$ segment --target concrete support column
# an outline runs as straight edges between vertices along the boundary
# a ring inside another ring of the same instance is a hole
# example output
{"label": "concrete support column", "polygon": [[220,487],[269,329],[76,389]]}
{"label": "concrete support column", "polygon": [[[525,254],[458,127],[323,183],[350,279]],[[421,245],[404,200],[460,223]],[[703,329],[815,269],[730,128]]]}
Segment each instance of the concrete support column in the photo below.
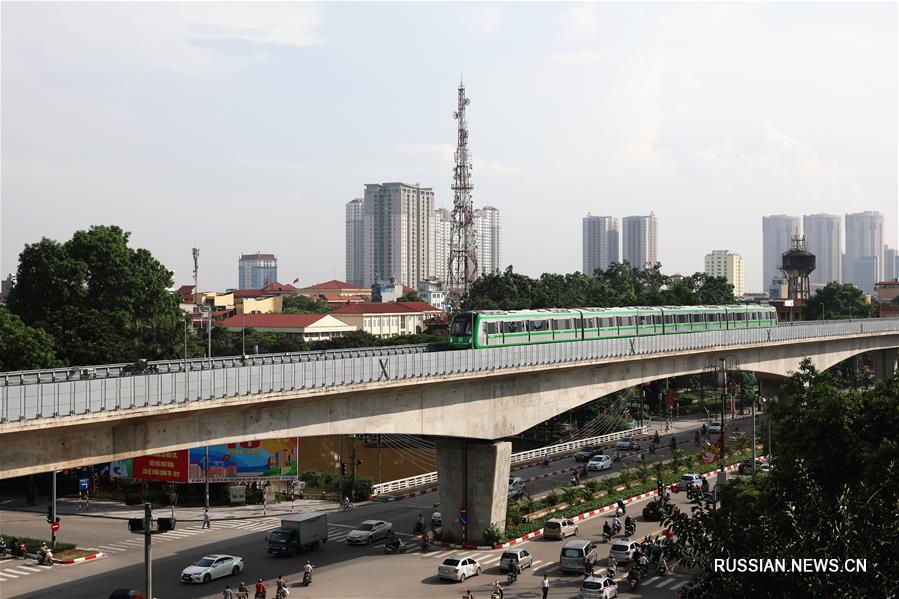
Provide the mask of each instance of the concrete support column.
{"label": "concrete support column", "polygon": [[463,540],[462,527],[459,521],[460,509],[467,508],[468,520],[464,542],[474,544],[483,543],[483,531],[495,522],[501,529],[505,526],[511,451],[511,443],[453,438],[439,438],[436,443],[437,469],[439,480],[439,505],[443,521],[442,530],[451,532],[457,543]]}
{"label": "concrete support column", "polygon": [[899,360],[899,351],[895,348],[876,351],[870,354],[873,359],[875,380],[882,380],[888,378],[894,374],[899,366],[896,361]]}

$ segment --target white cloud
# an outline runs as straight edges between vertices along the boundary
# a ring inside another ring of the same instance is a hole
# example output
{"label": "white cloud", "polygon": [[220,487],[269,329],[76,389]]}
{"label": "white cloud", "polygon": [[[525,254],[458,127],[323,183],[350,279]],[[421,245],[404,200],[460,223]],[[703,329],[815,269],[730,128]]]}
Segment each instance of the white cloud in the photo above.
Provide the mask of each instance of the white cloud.
{"label": "white cloud", "polygon": [[607,54],[599,51],[587,49],[577,51],[552,54],[550,59],[558,63],[575,65],[594,64],[602,61],[607,58]]}
{"label": "white cloud", "polygon": [[561,42],[576,43],[588,41],[595,41],[595,36],[599,31],[601,23],[600,18],[596,13],[594,4],[587,2],[579,2],[561,14],[559,18],[561,25]]}
{"label": "white cloud", "polygon": [[466,26],[470,33],[481,35],[487,35],[495,32],[500,26],[504,19],[503,14],[497,9],[491,6],[487,6],[474,10],[469,10],[466,14]]}

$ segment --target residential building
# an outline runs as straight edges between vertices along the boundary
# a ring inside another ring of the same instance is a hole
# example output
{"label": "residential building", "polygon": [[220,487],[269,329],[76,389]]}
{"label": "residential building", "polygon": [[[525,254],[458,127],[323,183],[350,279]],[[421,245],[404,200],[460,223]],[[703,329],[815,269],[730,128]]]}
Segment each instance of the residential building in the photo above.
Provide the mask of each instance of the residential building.
{"label": "residential building", "polygon": [[803,232],[806,242],[806,249],[816,256],[816,266],[810,277],[810,284],[812,291],[825,286],[832,281],[842,281],[842,217],[838,215],[821,214],[803,215]]}
{"label": "residential building", "polygon": [[6,299],[15,284],[15,276],[10,273],[6,279],[0,281],[0,304],[6,304]]}
{"label": "residential building", "polygon": [[283,295],[254,299],[250,298],[242,299],[236,306],[238,314],[254,314],[281,313],[283,310]]}
{"label": "residential building", "polygon": [[364,197],[363,256],[363,284],[369,286],[374,282],[393,279],[405,285],[417,285],[419,280],[431,277],[435,269],[435,230],[434,195],[433,189],[396,182],[379,184],[366,184]]}
{"label": "residential building", "polygon": [[[502,269],[500,252],[501,246],[501,227],[499,210],[491,206],[486,206],[473,212],[473,220],[476,234],[477,244],[476,252],[479,274],[487,274],[497,272]],[[447,255],[450,250],[447,248]]]}
{"label": "residential building", "polygon": [[239,332],[246,328],[251,328],[257,331],[276,333],[285,333],[301,335],[306,341],[317,341],[340,337],[358,329],[354,326],[349,324],[328,314],[242,314],[233,316],[218,324],[231,332]]}
{"label": "residential building", "polygon": [[[843,271],[843,280],[854,284],[867,293],[872,293],[874,284],[883,279],[884,245],[883,238],[884,216],[878,212],[867,211],[859,213],[846,214],[845,218],[846,236],[845,266],[848,270]],[[864,257],[874,257],[875,261],[868,260],[858,261]],[[856,268],[864,269],[864,274],[857,273]],[[870,271],[873,263],[874,271]]]}
{"label": "residential building", "polygon": [[885,245],[883,250],[884,258],[883,275],[882,280],[887,282],[897,280],[899,277],[899,255],[897,255],[897,250],[886,245]]}
{"label": "residential building", "polygon": [[356,328],[378,337],[386,337],[422,333],[426,327],[425,320],[441,316],[443,312],[432,306],[423,302],[384,302],[341,306],[330,313],[334,317]]}
{"label": "residential building", "polygon": [[269,284],[277,281],[277,258],[272,254],[246,254],[242,255],[239,261],[239,279],[237,289],[243,290],[252,289],[261,289]]}
{"label": "residential building", "polygon": [[715,250],[705,256],[704,262],[705,266],[704,271],[707,275],[726,278],[734,287],[734,295],[738,297],[745,293],[745,282],[743,258],[738,254],[731,253],[727,250]]}
{"label": "residential building", "polygon": [[878,281],[877,274],[879,271],[879,262],[877,256],[860,256],[853,261],[851,269],[853,279],[849,282],[866,294],[873,294],[875,285]]}
{"label": "residential building", "polygon": [[622,258],[632,266],[639,267],[652,266],[658,262],[657,220],[653,212],[646,216],[627,216],[622,219]]}
{"label": "residential building", "polygon": [[607,216],[593,216],[589,213],[582,221],[582,273],[592,275],[597,268],[605,270],[613,263],[621,261],[619,255],[619,225],[617,217]]}
{"label": "residential building", "polygon": [[358,303],[371,301],[371,288],[361,288],[347,282],[336,280],[331,280],[323,283],[313,285],[299,289],[297,293],[313,298],[318,298],[327,302],[331,305],[338,305],[348,303]]}
{"label": "residential building", "polygon": [[[798,216],[779,215],[763,216],[763,263],[762,267],[763,275],[763,287],[768,290],[774,280],[783,278],[780,270],[782,259],[782,254],[792,248],[792,237],[801,234],[801,223]],[[771,297],[776,298],[781,296],[772,293]]]}
{"label": "residential building", "polygon": [[445,292],[441,283],[436,278],[428,280],[419,281],[418,291],[419,297],[427,304],[441,310],[445,309]]}
{"label": "residential building", "polygon": [[386,302],[394,302],[407,293],[415,290],[407,286],[400,284],[395,281],[379,282],[373,284],[371,288],[371,301],[379,303]]}
{"label": "residential building", "polygon": [[880,317],[884,318],[895,317],[899,317],[899,303],[896,302],[896,298],[899,297],[899,281],[883,281],[875,285],[875,296],[879,311]]}
{"label": "residential building", "polygon": [[358,197],[346,204],[346,279],[349,284],[358,287],[364,287],[364,199]]}
{"label": "residential building", "polygon": [[450,244],[452,228],[451,211],[444,208],[438,208],[435,212],[435,269],[434,276],[440,281],[445,283],[448,278],[448,266],[450,254]]}

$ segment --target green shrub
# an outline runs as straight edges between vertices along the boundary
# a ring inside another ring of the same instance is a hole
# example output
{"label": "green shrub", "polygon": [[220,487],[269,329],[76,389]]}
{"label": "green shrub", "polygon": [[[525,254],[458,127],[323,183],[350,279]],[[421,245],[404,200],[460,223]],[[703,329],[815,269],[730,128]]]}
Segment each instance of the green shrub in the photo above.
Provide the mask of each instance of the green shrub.
{"label": "green shrub", "polygon": [[560,502],[560,496],[556,488],[553,488],[542,500],[544,507],[550,507],[555,505]]}
{"label": "green shrub", "polygon": [[584,487],[591,493],[591,495],[596,493],[601,487],[601,482],[595,478],[584,483]]}
{"label": "green shrub", "polygon": [[[49,540],[37,539],[22,537],[18,537],[18,542],[26,544],[26,552],[31,553],[36,553],[45,542],[53,551],[57,553],[76,548],[76,545],[69,543],[65,543],[57,542],[54,547]],[[3,535],[2,537],[8,547],[11,548],[13,543],[13,536]]]}
{"label": "green shrub", "polygon": [[497,523],[493,523],[483,531],[483,537],[486,544],[493,545],[504,543],[507,538],[504,532]]}
{"label": "green shrub", "polygon": [[565,502],[572,506],[580,503],[582,498],[581,493],[579,488],[575,487],[568,487],[563,490],[562,494]]}

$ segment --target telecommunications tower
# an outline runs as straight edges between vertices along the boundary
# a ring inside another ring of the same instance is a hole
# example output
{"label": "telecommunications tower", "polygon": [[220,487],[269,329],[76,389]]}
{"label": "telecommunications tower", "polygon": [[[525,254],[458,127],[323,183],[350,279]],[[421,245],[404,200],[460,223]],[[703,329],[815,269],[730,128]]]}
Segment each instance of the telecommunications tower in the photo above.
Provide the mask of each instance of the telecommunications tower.
{"label": "telecommunications tower", "polygon": [[471,180],[471,172],[472,168],[468,145],[468,125],[465,117],[466,107],[471,101],[466,97],[464,85],[461,81],[458,90],[458,107],[453,116],[458,121],[457,134],[457,148],[455,152],[454,177],[452,187],[454,194],[454,203],[451,218],[451,233],[448,265],[447,304],[450,310],[458,310],[463,296],[468,291],[478,272],[476,252],[476,241],[471,194],[473,187]]}

